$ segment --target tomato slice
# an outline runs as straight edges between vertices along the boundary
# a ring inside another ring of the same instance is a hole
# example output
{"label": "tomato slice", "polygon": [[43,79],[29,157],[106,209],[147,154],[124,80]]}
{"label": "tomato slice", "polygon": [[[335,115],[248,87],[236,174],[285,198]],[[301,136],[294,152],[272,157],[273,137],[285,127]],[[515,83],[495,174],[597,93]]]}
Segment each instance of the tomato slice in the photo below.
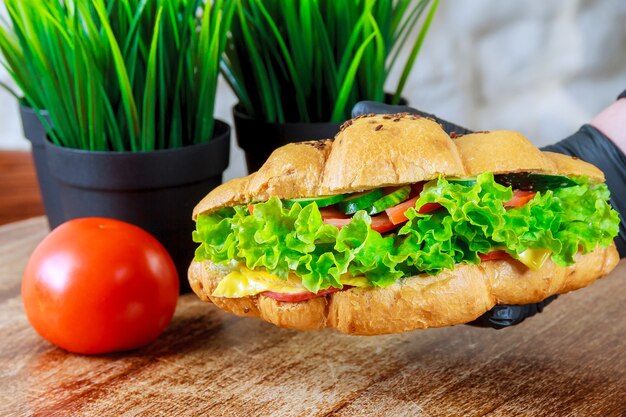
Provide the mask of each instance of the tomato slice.
{"label": "tomato slice", "polygon": [[250,214],[253,214],[255,207],[255,205],[253,204],[249,204],[247,207]]}
{"label": "tomato slice", "polygon": [[394,224],[400,224],[405,222],[409,219],[405,215],[405,213],[409,208],[414,207],[416,202],[419,197],[419,195],[395,206],[389,208],[385,210],[386,213],[389,217],[390,221]]}
{"label": "tomato slice", "polygon": [[503,250],[495,250],[497,251],[493,251],[486,254],[479,254],[481,261],[488,261],[505,259],[510,258],[510,255]]}
{"label": "tomato slice", "polygon": [[534,198],[536,192],[519,190],[513,190],[513,197],[508,201],[504,203],[504,207],[516,208],[524,205]]}
{"label": "tomato slice", "polygon": [[342,218],[328,217],[323,217],[323,222],[326,224],[332,225],[340,229],[350,223],[351,219],[347,217]]}
{"label": "tomato slice", "polygon": [[387,232],[396,228],[396,226],[390,219],[386,213],[382,213],[372,217],[371,228],[379,233],[383,233]]}
{"label": "tomato slice", "polygon": [[[385,210],[391,222],[397,225],[405,222],[409,219],[405,215],[406,211],[410,208],[414,207],[419,197],[419,195],[415,197],[397,205],[389,208]],[[419,210],[420,213],[425,214],[435,210],[441,207],[441,205],[437,203],[425,203]]]}
{"label": "tomato slice", "polygon": [[321,216],[322,214],[322,219],[325,224],[329,224],[334,226],[340,229],[350,223],[351,219],[349,216],[344,214],[334,207],[328,207],[320,209]]}
{"label": "tomato slice", "polygon": [[442,206],[438,203],[425,203],[418,211],[419,213],[424,214],[431,212],[441,207]]}
{"label": "tomato slice", "polygon": [[261,293],[263,295],[274,300],[284,302],[297,302],[304,301],[315,298],[323,296],[340,291],[345,290],[352,288],[352,286],[344,285],[342,289],[332,287],[325,290],[321,290],[316,293],[310,292],[297,293],[293,294],[288,294],[270,291],[266,291]]}
{"label": "tomato slice", "polygon": [[[386,213],[382,213],[371,217],[371,223],[370,227],[374,230],[380,233],[384,233],[394,229],[397,227],[390,220]],[[328,217],[323,216],[324,223],[332,225],[340,229],[350,223],[351,220],[352,219],[344,215],[344,217],[340,218],[334,216]]]}
{"label": "tomato slice", "polygon": [[349,218],[349,216],[340,211],[334,206],[332,206],[328,207],[320,208],[319,211],[323,218],[347,219]]}

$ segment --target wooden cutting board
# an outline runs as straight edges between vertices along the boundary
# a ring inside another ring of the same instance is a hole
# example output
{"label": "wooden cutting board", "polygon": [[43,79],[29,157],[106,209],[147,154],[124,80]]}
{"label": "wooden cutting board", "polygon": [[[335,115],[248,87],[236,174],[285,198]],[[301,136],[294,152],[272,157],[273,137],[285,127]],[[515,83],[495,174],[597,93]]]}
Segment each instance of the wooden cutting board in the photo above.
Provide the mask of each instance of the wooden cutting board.
{"label": "wooden cutting board", "polygon": [[23,312],[19,292],[20,277],[29,254],[47,231],[42,217],[0,227],[0,416],[24,415],[151,416],[329,416],[626,416],[626,262],[622,262],[613,273],[588,288],[556,299],[543,313],[515,327],[499,331],[462,326],[377,337],[358,337],[336,334],[331,331],[298,332],[279,329],[255,319],[239,319],[187,295],[180,298],[176,314],[167,332],[153,344],[135,352],[89,357],[70,354],[41,340],[28,324]]}

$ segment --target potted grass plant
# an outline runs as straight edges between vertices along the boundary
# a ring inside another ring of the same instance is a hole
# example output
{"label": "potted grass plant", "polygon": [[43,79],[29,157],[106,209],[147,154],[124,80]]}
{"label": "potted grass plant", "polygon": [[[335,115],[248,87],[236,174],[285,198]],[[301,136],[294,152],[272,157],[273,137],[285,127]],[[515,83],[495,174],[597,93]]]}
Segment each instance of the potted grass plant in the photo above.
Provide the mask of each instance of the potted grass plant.
{"label": "potted grass plant", "polygon": [[[27,0],[5,0],[12,16],[14,32],[26,54],[25,59],[34,61],[34,70],[45,93],[40,103],[17,79],[26,100],[46,109],[51,121],[45,146],[50,174],[58,186],[64,220],[88,216],[112,217],[134,223],[155,235],[169,251],[182,276],[193,256],[194,245],[189,237],[194,227],[190,217],[193,206],[207,191],[221,183],[222,175],[228,164],[230,128],[213,117],[219,67],[234,11],[234,2],[222,0],[204,3],[200,0]],[[41,32],[29,29],[34,15],[45,16]]]}
{"label": "potted grass plant", "polygon": [[[222,67],[223,74],[240,101],[233,110],[238,143],[244,150],[249,171],[256,171],[274,149],[292,141],[317,139],[334,137],[341,123],[350,117],[350,110],[356,102],[363,100],[385,101],[392,104],[401,104],[403,89],[423,43],[438,5],[438,0],[302,0],[298,2],[275,0],[242,0],[238,2]],[[385,95],[385,86],[391,70],[400,64],[400,50],[407,45],[410,49],[394,92]],[[411,42],[413,30],[417,26],[418,34]]]}

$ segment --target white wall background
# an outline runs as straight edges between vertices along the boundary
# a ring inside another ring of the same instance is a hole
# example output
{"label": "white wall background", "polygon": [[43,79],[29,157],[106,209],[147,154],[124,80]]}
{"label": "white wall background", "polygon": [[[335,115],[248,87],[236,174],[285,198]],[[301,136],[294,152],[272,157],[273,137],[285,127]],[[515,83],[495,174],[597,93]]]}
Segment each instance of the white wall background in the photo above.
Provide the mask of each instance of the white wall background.
{"label": "white wall background", "polygon": [[[413,106],[477,130],[498,129],[520,130],[538,145],[548,144],[569,135],[615,98],[626,86],[626,0],[443,0],[430,32],[404,94]],[[27,149],[29,145],[22,137],[15,99],[4,91],[0,91],[0,149]],[[230,109],[236,100],[223,82],[219,88],[216,116],[231,123]],[[245,175],[245,166],[241,152],[233,142],[230,166],[226,173],[226,179]],[[10,81],[5,71],[0,68],[0,81]],[[395,87],[397,76],[392,76],[388,87]]]}

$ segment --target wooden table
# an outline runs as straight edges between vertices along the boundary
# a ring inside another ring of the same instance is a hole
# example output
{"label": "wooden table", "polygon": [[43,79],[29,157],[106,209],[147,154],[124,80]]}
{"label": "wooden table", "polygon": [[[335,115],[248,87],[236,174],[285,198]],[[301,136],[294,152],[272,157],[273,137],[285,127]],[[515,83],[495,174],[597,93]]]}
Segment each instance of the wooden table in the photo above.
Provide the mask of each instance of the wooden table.
{"label": "wooden table", "polygon": [[238,319],[188,295],[181,297],[175,317],[165,335],[148,347],[132,353],[88,357],[69,354],[40,339],[25,320],[18,287],[27,257],[46,232],[42,217],[0,227],[0,416],[13,415],[122,415],[295,416],[308,415],[359,416],[363,415],[386,416],[626,416],[626,262],[622,262],[611,275],[588,288],[559,298],[541,314],[515,327],[499,331],[462,326],[377,337],[350,337],[328,331],[300,332],[282,330],[255,319]]}
{"label": "wooden table", "polygon": [[34,167],[30,152],[20,151],[0,151],[0,225],[45,214],[40,194]]}

